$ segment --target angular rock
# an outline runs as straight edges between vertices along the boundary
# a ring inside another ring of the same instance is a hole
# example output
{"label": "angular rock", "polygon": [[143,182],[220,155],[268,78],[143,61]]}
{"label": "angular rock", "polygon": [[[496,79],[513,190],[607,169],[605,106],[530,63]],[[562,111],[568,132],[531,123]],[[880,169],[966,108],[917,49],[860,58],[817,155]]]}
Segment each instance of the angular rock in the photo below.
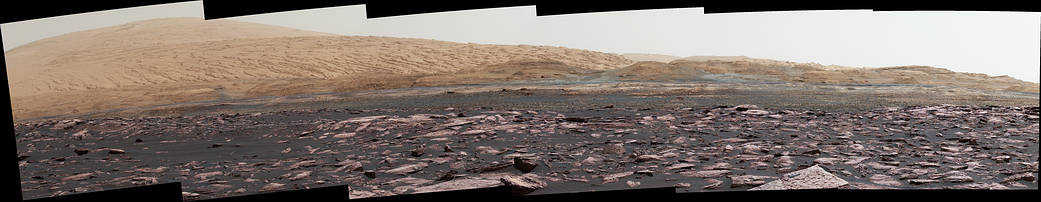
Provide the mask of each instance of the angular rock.
{"label": "angular rock", "polygon": [[740,176],[731,176],[730,178],[732,182],[731,187],[755,186],[762,185],[766,183],[764,180],[774,178],[776,177],[767,176],[747,175],[742,175]]}
{"label": "angular rock", "polygon": [[1005,178],[1002,182],[1008,183],[1020,181],[1026,181],[1031,182],[1035,180],[1037,176],[1034,176],[1034,173],[1020,173],[1022,174],[1018,174],[1010,176]]}
{"label": "angular rock", "polygon": [[62,181],[80,181],[88,179],[94,178],[94,173],[80,173],[82,174],[78,174],[69,176],[62,178]]}
{"label": "angular rock", "polygon": [[706,179],[706,183],[707,181],[709,184],[702,187],[702,189],[707,189],[711,190],[712,189],[716,189],[720,187],[723,183],[724,182],[719,180],[713,179]]}
{"label": "angular rock", "polygon": [[920,185],[933,183],[937,183],[941,182],[939,180],[925,179],[913,179],[909,180],[909,183],[913,185]]}
{"label": "angular rock", "polygon": [[108,153],[111,154],[124,154],[126,153],[125,150],[119,149],[108,149]]}
{"label": "angular rock", "polygon": [[285,189],[285,184],[277,183],[270,183],[262,187],[258,190],[258,192],[263,193],[269,192],[280,191]]}
{"label": "angular rock", "polygon": [[419,171],[427,167],[428,165],[427,163],[419,162],[420,163],[404,165],[405,166],[400,166],[400,167],[385,171],[383,172],[390,174],[405,175]]}
{"label": "angular rock", "polygon": [[354,132],[351,132],[347,133],[340,133],[333,136],[333,138],[341,139],[345,138],[349,138],[354,136],[357,134]]}
{"label": "angular rock", "polygon": [[890,176],[886,175],[878,174],[876,174],[869,177],[869,181],[873,183],[882,185],[891,186],[895,187],[902,186],[902,183],[898,181],[894,178]]}
{"label": "angular rock", "polygon": [[436,184],[415,188],[413,193],[425,193],[434,192],[449,191],[458,190],[473,189],[493,187],[502,186],[503,184],[500,180],[494,179],[472,178],[458,178],[452,180]]}
{"label": "angular rock", "polygon": [[818,158],[814,160],[815,163],[823,165],[832,165],[836,164],[836,162],[840,161],[843,159],[835,158]]}
{"label": "angular rock", "polygon": [[606,145],[603,149],[603,152],[607,154],[615,154],[617,155],[624,154],[626,151],[623,143],[616,143],[614,144],[610,144]]}
{"label": "angular rock", "polygon": [[530,193],[534,191],[542,188],[546,186],[546,183],[531,176],[505,176],[499,179],[504,185],[510,187],[512,191],[515,195],[522,195]]}
{"label": "angular rock", "polygon": [[681,175],[689,177],[710,178],[714,178],[726,176],[732,172],[729,170],[703,170],[701,171],[692,171],[680,172]]}
{"label": "angular rock", "polygon": [[212,177],[215,176],[225,174],[221,171],[215,171],[211,172],[201,173],[195,175],[195,177],[201,180],[207,180]]}
{"label": "angular rock", "polygon": [[603,161],[603,159],[590,156],[592,157],[588,157],[580,162],[582,163],[580,164],[585,165],[592,165],[597,164]]}
{"label": "angular rock", "polygon": [[789,173],[784,175],[779,179],[751,189],[752,190],[782,190],[805,189],[831,189],[840,187],[848,184],[848,182],[828,172],[817,165],[815,165],[808,168]]}
{"label": "angular rock", "polygon": [[626,182],[626,183],[630,188],[634,188],[640,186],[641,183],[637,181],[630,181],[632,180]]}
{"label": "angular rock", "polygon": [[636,162],[640,162],[657,161],[663,161],[664,159],[663,157],[656,155],[641,155],[636,158]]}
{"label": "angular rock", "polygon": [[305,179],[311,175],[312,171],[303,171],[299,172],[296,172],[298,173],[294,174],[289,178],[287,178],[291,181],[295,181],[303,179]]}
{"label": "angular rock", "polygon": [[676,164],[666,167],[666,170],[670,170],[683,169],[695,167],[696,165],[688,163],[679,163],[677,164]]}
{"label": "angular rock", "polygon": [[517,157],[519,158],[514,158],[514,167],[521,171],[521,172],[526,173],[530,172],[537,167],[537,164],[534,159]]}
{"label": "angular rock", "polygon": [[616,182],[621,178],[623,178],[631,175],[635,173],[633,172],[622,172],[620,173],[616,173],[603,176],[603,184],[611,183]]}

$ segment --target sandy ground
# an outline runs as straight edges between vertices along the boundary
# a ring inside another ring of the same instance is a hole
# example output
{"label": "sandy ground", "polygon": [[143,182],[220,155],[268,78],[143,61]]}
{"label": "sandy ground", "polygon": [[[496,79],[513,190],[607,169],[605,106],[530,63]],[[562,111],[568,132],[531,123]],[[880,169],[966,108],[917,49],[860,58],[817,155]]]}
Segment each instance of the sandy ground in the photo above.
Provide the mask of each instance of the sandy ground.
{"label": "sandy ground", "polygon": [[645,54],[631,53],[629,54],[621,54],[626,58],[630,60],[638,62],[645,61],[649,61],[667,63],[682,57],[668,55],[656,54]]}

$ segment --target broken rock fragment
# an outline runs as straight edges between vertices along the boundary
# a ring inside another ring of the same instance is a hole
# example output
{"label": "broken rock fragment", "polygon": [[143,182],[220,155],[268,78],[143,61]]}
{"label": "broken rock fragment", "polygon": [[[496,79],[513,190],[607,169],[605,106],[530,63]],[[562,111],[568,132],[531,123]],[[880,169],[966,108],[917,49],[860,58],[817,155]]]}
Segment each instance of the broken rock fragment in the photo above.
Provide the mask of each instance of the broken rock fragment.
{"label": "broken rock fragment", "polygon": [[890,176],[886,175],[879,174],[875,174],[868,178],[873,183],[882,185],[898,187],[896,186],[902,186],[902,183],[898,181],[894,178]]}
{"label": "broken rock fragment", "polygon": [[285,184],[277,183],[270,183],[260,188],[258,192],[262,193],[269,192],[279,191],[285,189]]}
{"label": "broken rock fragment", "polygon": [[93,178],[93,173],[83,173],[79,174],[73,175],[66,177],[62,178],[62,181],[80,181]]}
{"label": "broken rock fragment", "polygon": [[747,175],[746,175],[739,176],[730,176],[732,182],[731,187],[756,186],[762,185],[766,183],[765,181],[766,179],[775,178],[770,176]]}
{"label": "broken rock fragment", "polygon": [[805,189],[834,189],[848,184],[848,182],[826,171],[818,165],[815,165],[808,168],[792,172],[784,175],[779,179],[763,185],[756,187],[750,190],[782,190]]}
{"label": "broken rock fragment", "polygon": [[622,143],[612,143],[607,145],[603,148],[603,152],[607,154],[624,154],[625,152],[624,144]]}
{"label": "broken rock fragment", "polygon": [[427,167],[429,165],[426,163],[420,162],[420,163],[405,165],[400,167],[385,171],[385,173],[391,174],[404,175],[416,172],[421,170]]}
{"label": "broken rock fragment", "polygon": [[537,167],[537,165],[534,159],[528,158],[518,157],[514,159],[514,167],[521,171],[521,172],[526,173],[530,172]]}
{"label": "broken rock fragment", "polygon": [[522,195],[530,193],[534,191],[542,188],[546,186],[546,183],[534,178],[535,177],[524,175],[526,176],[505,176],[499,179],[503,184],[511,188],[512,192],[516,195]]}
{"label": "broken rock fragment", "polygon": [[640,162],[657,161],[663,161],[664,159],[663,157],[656,155],[641,155],[636,158],[636,162]]}

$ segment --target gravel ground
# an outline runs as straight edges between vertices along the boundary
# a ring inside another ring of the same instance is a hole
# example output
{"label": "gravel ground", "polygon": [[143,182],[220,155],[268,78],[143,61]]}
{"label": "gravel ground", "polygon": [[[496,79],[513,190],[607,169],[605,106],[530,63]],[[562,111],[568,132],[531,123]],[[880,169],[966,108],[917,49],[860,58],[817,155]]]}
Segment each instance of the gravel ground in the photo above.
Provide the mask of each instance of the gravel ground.
{"label": "gravel ground", "polygon": [[[784,174],[816,165],[847,182],[841,189],[1037,189],[1038,147],[1038,118],[1037,95],[950,96],[946,91],[921,91],[921,87],[825,86],[827,90],[816,87],[788,87],[714,88],[710,85],[673,88],[663,84],[653,88],[606,91],[548,86],[467,93],[476,87],[423,89],[421,96],[375,97],[332,95],[333,99],[280,98],[245,100],[231,104],[201,104],[57,119],[28,121],[15,124],[23,193],[27,199],[175,181],[182,181],[186,199],[193,200],[345,183],[352,185],[351,198],[471,188],[507,184],[529,194],[674,186],[685,192],[745,190],[782,178]],[[390,95],[404,91],[380,91]]]}

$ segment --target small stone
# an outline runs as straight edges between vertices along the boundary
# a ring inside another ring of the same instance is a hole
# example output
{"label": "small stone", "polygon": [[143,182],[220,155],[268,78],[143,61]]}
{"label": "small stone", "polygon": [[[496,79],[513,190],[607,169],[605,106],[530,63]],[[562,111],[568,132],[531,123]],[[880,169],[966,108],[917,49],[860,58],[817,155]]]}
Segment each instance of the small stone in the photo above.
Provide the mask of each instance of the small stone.
{"label": "small stone", "polygon": [[285,184],[275,183],[270,183],[260,188],[258,192],[263,193],[268,192],[279,191],[284,189],[285,188]]}
{"label": "small stone", "polygon": [[1008,183],[1019,181],[1026,181],[1031,182],[1035,180],[1036,178],[1033,173],[1024,173],[1020,174],[1014,175],[1008,177],[1003,180],[1003,182]]}
{"label": "small stone", "polygon": [[627,181],[626,183],[629,187],[634,188],[640,186],[641,183],[637,181]]}
{"label": "small stone", "polygon": [[674,186],[674,187],[679,188],[688,188],[692,186],[691,184],[687,183],[676,183]]}
{"label": "small stone", "polygon": [[197,197],[202,195],[198,193],[188,192],[182,192],[182,197],[188,198],[192,198]]}
{"label": "small stone", "polygon": [[695,167],[696,165],[688,163],[679,163],[677,164],[676,164],[666,167],[666,170],[670,170],[683,169]]}
{"label": "small stone", "polygon": [[415,157],[419,157],[424,155],[425,153],[423,149],[424,148],[416,148],[418,149],[413,149],[410,153],[411,156]]}
{"label": "small stone", "polygon": [[780,156],[782,157],[778,157],[776,161],[776,164],[782,167],[789,167],[795,164],[791,157],[789,156]]}
{"label": "small stone", "polygon": [[69,176],[62,178],[62,181],[80,181],[93,178],[93,173],[80,173],[82,174],[78,174]]}
{"label": "small stone", "polygon": [[287,178],[291,181],[295,181],[307,178],[308,177],[309,177],[312,172],[313,171],[301,171],[289,178]]}
{"label": "small stone", "polygon": [[595,157],[589,156],[591,157],[588,157],[582,161],[581,162],[582,165],[592,165],[597,164],[603,161],[603,159]]}
{"label": "small stone", "polygon": [[918,185],[934,183],[939,183],[939,181],[938,180],[924,179],[913,179],[909,180],[909,183],[913,185]]}
{"label": "small stone", "polygon": [[641,155],[636,158],[636,162],[640,162],[657,161],[663,161],[664,159],[663,157],[656,155]]}
{"label": "small stone", "polygon": [[87,149],[75,149],[74,152],[78,155],[84,155],[89,153],[91,151]]}
{"label": "small stone", "polygon": [[739,105],[734,108],[737,111],[747,111],[753,109],[758,109],[758,106],[754,105],[746,104],[742,104],[744,105]]}
{"label": "small stone", "polygon": [[703,170],[701,171],[692,171],[680,172],[681,175],[689,177],[710,178],[714,178],[726,176],[732,172],[729,170]]}
{"label": "small stone", "polygon": [[354,136],[357,134],[354,132],[351,132],[347,133],[340,133],[333,136],[333,138],[343,139],[344,138],[349,138]]}
{"label": "small stone", "polygon": [[108,152],[110,154],[124,154],[126,153],[125,150],[119,149],[109,149]]}
{"label": "small stone", "polygon": [[965,175],[951,175],[953,176],[948,176],[944,178],[945,181],[955,183],[960,183],[973,182],[974,180],[971,176]]}
{"label": "small stone", "polygon": [[723,181],[714,179],[706,179],[705,181],[709,183],[709,184],[702,187],[704,189],[716,189],[720,187],[723,183]]}
{"label": "small stone", "polygon": [[534,159],[527,158],[523,158],[517,157],[519,158],[514,158],[514,167],[521,171],[521,172],[526,173],[530,172],[537,167],[537,164]]}
{"label": "small stone", "polygon": [[886,175],[876,174],[869,177],[869,180],[873,183],[882,185],[898,187],[896,186],[902,186],[902,183],[901,183],[894,178],[890,176]]}
{"label": "small stone", "polygon": [[730,177],[732,182],[731,186],[733,187],[752,186],[757,186],[761,185],[766,184],[765,179],[773,178],[774,177],[766,176],[746,175],[742,175],[740,176],[732,176]]}
{"label": "small stone", "polygon": [[624,154],[626,151],[624,147],[624,144],[620,143],[616,143],[614,144],[610,144],[606,145],[603,149],[603,152],[607,154]]}
{"label": "small stone", "polygon": [[611,174],[604,176],[603,177],[602,183],[604,184],[617,182],[620,178],[623,178],[631,175],[635,173],[633,172],[620,172],[622,173],[617,173]]}
{"label": "small stone", "polygon": [[456,175],[458,172],[454,170],[450,170],[444,174],[435,181],[449,181],[453,179],[455,179]]}
{"label": "small stone", "polygon": [[195,177],[202,180],[206,180],[214,176],[221,175],[224,173],[221,171],[214,171],[212,172],[200,173],[195,175]]}
{"label": "small stone", "polygon": [[406,165],[393,169],[385,171],[385,173],[393,174],[404,175],[416,172],[421,170],[427,167],[429,165],[426,163],[421,162],[419,163]]}
{"label": "small stone", "polygon": [[823,165],[833,165],[837,162],[842,160],[838,158],[819,158],[814,160],[815,163]]}
{"label": "small stone", "polygon": [[475,151],[482,154],[490,154],[497,155],[501,153],[503,153],[502,152],[491,147],[487,146],[479,146],[475,148]]}
{"label": "small stone", "polygon": [[376,173],[374,171],[368,170],[370,171],[366,171],[365,170],[364,175],[369,178],[374,178],[376,177]]}

